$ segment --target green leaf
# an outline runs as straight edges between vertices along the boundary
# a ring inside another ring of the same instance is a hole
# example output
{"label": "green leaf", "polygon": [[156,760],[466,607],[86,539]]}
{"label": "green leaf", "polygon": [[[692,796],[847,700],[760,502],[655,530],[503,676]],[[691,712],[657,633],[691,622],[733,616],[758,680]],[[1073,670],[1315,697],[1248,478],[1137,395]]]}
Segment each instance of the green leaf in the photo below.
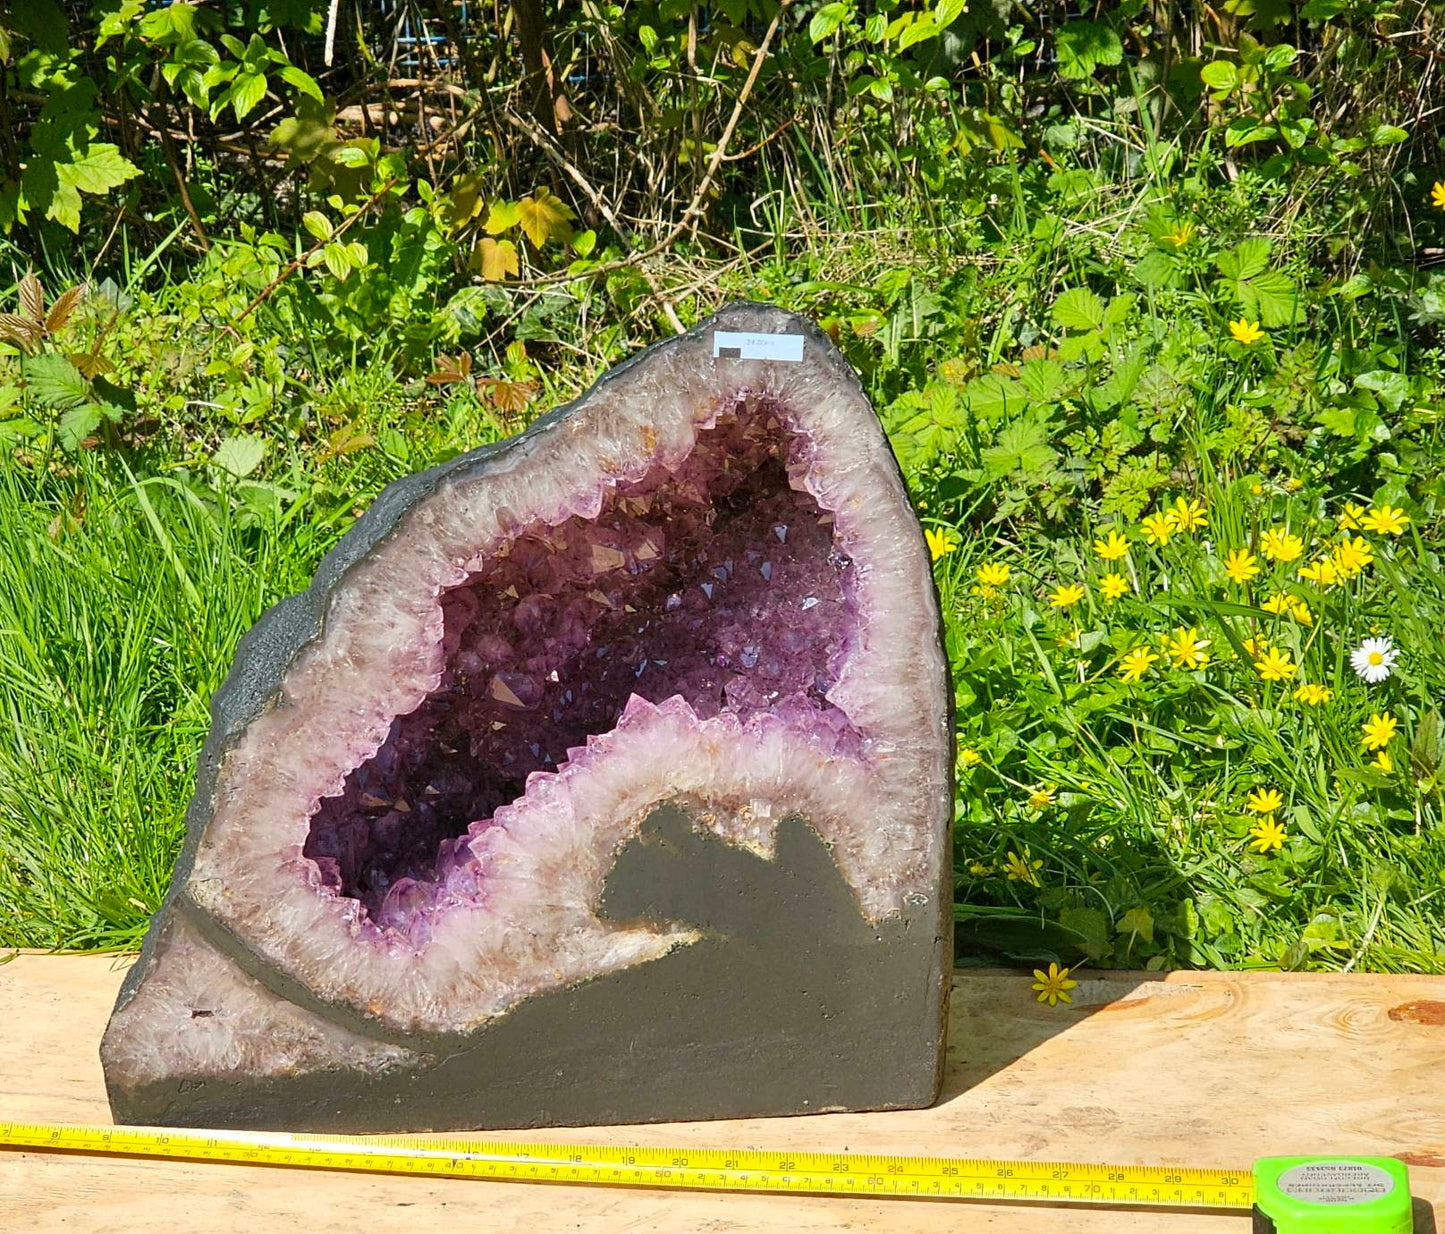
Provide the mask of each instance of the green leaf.
{"label": "green leaf", "polygon": [[1118,927],[1121,934],[1127,932],[1132,936],[1129,945],[1132,949],[1133,937],[1141,937],[1147,942],[1153,943],[1154,929],[1154,918],[1148,906],[1139,906],[1124,913],[1119,920]]}
{"label": "green leaf", "polygon": [[937,0],[933,12],[933,24],[941,31],[945,29],[966,11],[970,0]]}
{"label": "green leaf", "polygon": [[1133,268],[1133,276],[1143,286],[1152,290],[1159,290],[1176,286],[1179,280],[1179,264],[1176,258],[1160,250],[1154,250],[1144,256]]}
{"label": "green leaf", "polygon": [[914,45],[935,37],[941,33],[941,29],[930,20],[925,18],[913,23],[904,30],[899,40],[898,48],[901,52]]}
{"label": "green leaf", "polygon": [[1102,325],[1105,319],[1105,306],[1100,297],[1089,288],[1071,288],[1061,294],[1055,302],[1051,315],[1055,323],[1070,329],[1085,330],[1095,329]]}
{"label": "green leaf", "polygon": [[80,448],[84,440],[92,434],[100,425],[102,418],[101,408],[92,403],[86,403],[66,411],[60,418],[57,429],[57,436],[62,448],[68,451],[74,451]]}
{"label": "green leaf", "polygon": [[1120,64],[1123,58],[1123,45],[1117,33],[1106,22],[1078,21],[1068,23],[1060,28],[1056,37],[1056,45],[1060,75],[1068,79],[1081,80],[1091,77],[1099,65],[1112,66]]}
{"label": "green leaf", "polygon": [[267,452],[267,441],[256,434],[234,434],[221,442],[209,461],[217,468],[238,479],[250,476],[259,468]]}
{"label": "green leaf", "polygon": [[1299,312],[1298,292],[1292,279],[1279,271],[1266,271],[1253,278],[1238,284],[1237,294],[1246,316],[1257,319],[1268,329],[1292,324]]}
{"label": "green leaf", "polygon": [[327,242],[322,251],[322,258],[330,273],[339,281],[344,282],[349,276],[353,268],[345,245],[337,242]]}
{"label": "green leaf", "polygon": [[1060,915],[1060,925],[1079,936],[1081,950],[1093,960],[1103,959],[1108,953],[1113,930],[1107,916],[1100,909],[1079,907],[1066,909]]}
{"label": "green leaf", "polygon": [[484,228],[488,235],[495,236],[508,230],[520,221],[520,203],[498,201],[491,204]]}
{"label": "green leaf", "polygon": [[123,156],[115,145],[104,143],[93,143],[80,152],[68,163],[57,163],[55,171],[61,183],[70,185],[82,192],[101,195],[140,174],[140,169]]}
{"label": "green leaf", "polygon": [[1056,403],[1066,395],[1069,383],[1065,369],[1059,361],[1051,359],[1036,359],[1025,362],[1020,371],[1019,380],[1032,401],[1039,403]]}
{"label": "green leaf", "polygon": [[835,1],[824,5],[814,14],[809,23],[808,31],[810,40],[815,44],[825,39],[835,32],[848,15],[849,9],[848,4]]}
{"label": "green leaf", "polygon": [[324,102],[324,96],[320,87],[313,77],[302,70],[292,65],[287,65],[279,70],[280,78],[302,93],[310,96],[318,102]]}
{"label": "green leaf", "polygon": [[1206,65],[1200,70],[1200,77],[1205,86],[1215,91],[1230,91],[1238,85],[1239,77],[1236,66],[1232,62],[1216,60]]}
{"label": "green leaf", "polygon": [[237,76],[228,93],[237,121],[241,120],[259,104],[266,95],[266,79],[262,73],[242,73]]}
{"label": "green leaf", "polygon": [[57,410],[67,409],[87,400],[90,395],[90,385],[78,369],[65,357],[49,352],[26,360],[23,367],[27,391],[44,405]]}
{"label": "green leaf", "polygon": [[312,236],[319,240],[329,240],[333,233],[333,227],[329,219],[321,212],[312,210],[305,213],[302,218],[303,225]]}
{"label": "green leaf", "polygon": [[997,481],[1016,471],[1035,479],[1042,478],[1057,458],[1057,452],[1048,444],[1049,436],[1047,426],[1035,420],[1015,420],[1005,426],[999,434],[995,445],[982,452],[982,460],[990,478]]}
{"label": "green leaf", "polygon": [[1258,238],[1251,238],[1242,241],[1233,248],[1222,253],[1216,259],[1216,266],[1227,279],[1244,280],[1252,278],[1267,269],[1272,242]]}

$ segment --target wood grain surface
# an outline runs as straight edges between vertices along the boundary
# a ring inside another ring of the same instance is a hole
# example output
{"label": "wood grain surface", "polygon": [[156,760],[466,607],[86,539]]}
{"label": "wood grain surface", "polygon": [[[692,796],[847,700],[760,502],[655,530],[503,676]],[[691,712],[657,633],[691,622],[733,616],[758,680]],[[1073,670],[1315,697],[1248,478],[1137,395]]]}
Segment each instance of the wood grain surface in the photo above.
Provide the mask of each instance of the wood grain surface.
{"label": "wood grain surface", "polygon": [[[1278,1153],[1370,1153],[1402,1156],[1411,1166],[1418,1234],[1445,1234],[1445,978],[1268,974],[1107,974],[1082,980],[1072,1007],[1048,1008],[1034,1002],[1026,975],[972,970],[955,976],[945,1097],[932,1110],[532,1133],[529,1138],[559,1141],[811,1149],[1130,1163],[1247,1166],[1257,1156]],[[1248,1234],[1249,1220],[1238,1215],[1045,1209],[942,1202],[651,1192],[301,1172],[266,1168],[72,1157],[0,1150],[0,1230],[135,1231],[359,1231],[696,1231],[711,1234],[883,1230],[925,1234],[958,1231],[1141,1234]],[[0,966],[0,1120],[109,1122],[96,1046],[128,958],[21,955]]]}

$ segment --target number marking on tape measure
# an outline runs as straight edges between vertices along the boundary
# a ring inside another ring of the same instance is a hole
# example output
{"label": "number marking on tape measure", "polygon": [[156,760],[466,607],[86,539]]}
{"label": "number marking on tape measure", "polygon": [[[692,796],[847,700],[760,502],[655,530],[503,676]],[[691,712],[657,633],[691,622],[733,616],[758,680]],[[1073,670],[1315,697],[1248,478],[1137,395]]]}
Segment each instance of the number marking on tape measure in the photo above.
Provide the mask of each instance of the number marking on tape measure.
{"label": "number marking on tape measure", "polygon": [[884,1197],[923,1197],[1165,1207],[1249,1209],[1255,1200],[1252,1170],[1030,1162],[870,1154],[501,1142],[422,1136],[374,1137],[0,1122],[0,1146],[45,1151],[132,1155],[185,1160],[467,1178],[749,1192],[811,1193]]}

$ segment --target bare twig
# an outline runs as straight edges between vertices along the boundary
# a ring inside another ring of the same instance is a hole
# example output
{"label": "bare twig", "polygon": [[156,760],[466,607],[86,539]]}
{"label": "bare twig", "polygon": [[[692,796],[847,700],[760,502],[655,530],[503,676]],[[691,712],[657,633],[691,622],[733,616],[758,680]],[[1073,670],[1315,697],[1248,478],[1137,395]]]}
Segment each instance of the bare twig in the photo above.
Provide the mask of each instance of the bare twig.
{"label": "bare twig", "polygon": [[572,282],[635,265],[668,249],[703,213],[703,202],[726,155],[728,146],[742,115],[785,12],[791,7],[793,0],[782,0],[753,58],[751,66],[722,134],[710,157],[704,174],[683,214],[663,237],[647,248],[576,273],[564,272],[509,284],[507,286],[536,286]]}

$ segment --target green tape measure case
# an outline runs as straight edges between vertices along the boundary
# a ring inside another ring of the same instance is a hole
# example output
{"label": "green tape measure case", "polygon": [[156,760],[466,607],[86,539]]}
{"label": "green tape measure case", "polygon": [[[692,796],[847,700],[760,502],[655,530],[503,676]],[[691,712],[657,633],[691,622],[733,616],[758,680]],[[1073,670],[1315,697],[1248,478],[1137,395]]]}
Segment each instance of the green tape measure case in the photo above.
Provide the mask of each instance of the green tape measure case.
{"label": "green tape measure case", "polygon": [[1254,1166],[1255,1186],[1254,1234],[1413,1234],[1413,1215],[1406,1165],[1390,1157],[1274,1157],[1259,1159]]}

